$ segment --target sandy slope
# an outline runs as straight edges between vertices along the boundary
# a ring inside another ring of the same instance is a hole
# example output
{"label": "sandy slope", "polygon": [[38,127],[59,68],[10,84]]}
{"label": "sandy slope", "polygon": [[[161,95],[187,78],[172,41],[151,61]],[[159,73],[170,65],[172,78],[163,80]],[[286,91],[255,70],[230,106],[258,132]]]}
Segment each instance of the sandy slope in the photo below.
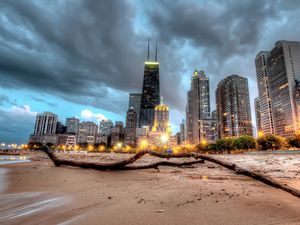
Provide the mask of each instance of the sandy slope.
{"label": "sandy slope", "polygon": [[198,165],[194,168],[179,169],[175,168],[162,168],[159,172],[155,170],[133,171],[106,171],[106,172],[73,168],[54,167],[49,161],[40,161],[31,163],[5,166],[9,169],[8,177],[9,186],[4,193],[0,195],[0,224],[7,224],[126,224],[130,225],[137,224],[147,225],[158,224],[171,224],[190,225],[194,224],[209,225],[229,224],[234,225],[255,224],[281,225],[300,224],[300,200],[282,191],[270,187],[246,177],[236,175],[229,171],[213,164],[207,163]]}

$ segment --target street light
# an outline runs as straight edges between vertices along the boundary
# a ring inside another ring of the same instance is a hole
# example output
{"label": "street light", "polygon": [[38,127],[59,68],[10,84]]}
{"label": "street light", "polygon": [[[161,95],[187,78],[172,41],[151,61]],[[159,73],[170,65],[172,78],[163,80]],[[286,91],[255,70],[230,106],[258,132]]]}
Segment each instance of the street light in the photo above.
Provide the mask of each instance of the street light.
{"label": "street light", "polygon": [[123,145],[122,142],[118,142],[116,146],[118,149],[122,148]]}
{"label": "street light", "polygon": [[261,131],[259,131],[258,134],[259,137],[263,137],[264,135],[265,134]]}

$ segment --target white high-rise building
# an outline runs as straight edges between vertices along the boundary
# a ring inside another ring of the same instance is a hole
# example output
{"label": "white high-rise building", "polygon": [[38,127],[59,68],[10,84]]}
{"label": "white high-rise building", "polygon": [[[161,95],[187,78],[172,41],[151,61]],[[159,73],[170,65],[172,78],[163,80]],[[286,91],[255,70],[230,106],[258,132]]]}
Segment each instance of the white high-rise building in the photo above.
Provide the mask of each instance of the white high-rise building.
{"label": "white high-rise building", "polygon": [[46,112],[42,113],[39,113],[36,117],[36,119],[34,131],[34,135],[42,135],[55,134],[56,130],[57,122],[57,115],[50,112]]}

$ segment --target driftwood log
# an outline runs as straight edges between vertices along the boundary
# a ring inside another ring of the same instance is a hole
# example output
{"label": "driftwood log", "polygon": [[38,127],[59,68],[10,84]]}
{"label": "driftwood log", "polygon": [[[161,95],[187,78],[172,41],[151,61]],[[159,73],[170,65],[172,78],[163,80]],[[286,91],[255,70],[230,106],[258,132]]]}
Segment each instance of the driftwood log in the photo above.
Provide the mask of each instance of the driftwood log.
{"label": "driftwood log", "polygon": [[[264,183],[270,186],[283,190],[299,198],[300,198],[300,191],[287,185],[288,184],[283,184],[267,176],[257,172],[251,171],[247,169],[240,167],[233,163],[228,162],[221,160],[209,155],[205,155],[197,153],[184,153],[174,154],[160,153],[152,151],[147,150],[139,152],[127,159],[117,162],[107,163],[87,162],[71,160],[59,159],[47,146],[43,146],[43,150],[53,162],[57,166],[71,166],[83,168],[87,168],[99,170],[132,170],[154,168],[156,169],[160,166],[167,166],[180,167],[200,163],[204,163],[205,160],[219,165],[233,171],[237,174],[241,174],[247,176]],[[148,164],[140,165],[130,165],[139,159],[146,154],[157,157],[169,159],[170,158],[193,158],[196,159],[192,161],[177,163],[179,162],[162,161]]]}

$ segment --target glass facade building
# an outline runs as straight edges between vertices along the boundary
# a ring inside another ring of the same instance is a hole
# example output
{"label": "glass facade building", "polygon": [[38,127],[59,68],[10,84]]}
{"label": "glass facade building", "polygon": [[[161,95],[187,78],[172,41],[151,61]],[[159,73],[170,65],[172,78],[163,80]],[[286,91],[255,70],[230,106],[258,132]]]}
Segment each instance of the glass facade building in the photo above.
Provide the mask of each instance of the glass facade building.
{"label": "glass facade building", "polygon": [[219,138],[231,137],[235,136],[248,135],[253,135],[252,126],[251,115],[248,83],[248,79],[238,75],[231,75],[220,82],[217,87],[216,92],[216,96],[218,124],[218,134]]}

